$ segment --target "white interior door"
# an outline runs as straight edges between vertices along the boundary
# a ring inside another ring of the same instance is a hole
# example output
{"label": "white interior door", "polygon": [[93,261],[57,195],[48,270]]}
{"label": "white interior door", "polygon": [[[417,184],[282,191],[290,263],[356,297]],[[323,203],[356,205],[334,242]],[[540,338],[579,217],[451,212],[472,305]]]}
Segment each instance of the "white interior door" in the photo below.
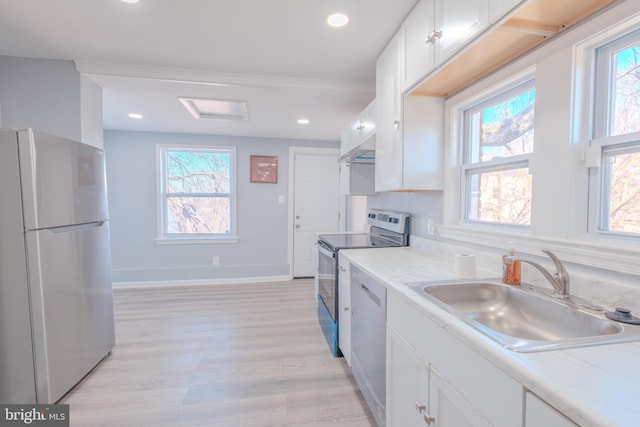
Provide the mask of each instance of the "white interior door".
{"label": "white interior door", "polygon": [[339,230],[339,172],[338,153],[330,155],[312,154],[295,154],[294,163],[293,258],[293,277],[311,277],[315,275],[316,243],[317,239],[316,232],[334,232]]}

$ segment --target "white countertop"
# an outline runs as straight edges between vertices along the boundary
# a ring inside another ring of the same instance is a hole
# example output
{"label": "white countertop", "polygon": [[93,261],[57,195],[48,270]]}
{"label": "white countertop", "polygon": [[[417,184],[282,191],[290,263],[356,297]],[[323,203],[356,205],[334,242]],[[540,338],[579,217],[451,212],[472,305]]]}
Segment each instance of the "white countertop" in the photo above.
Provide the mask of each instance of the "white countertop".
{"label": "white countertop", "polygon": [[[438,251],[408,247],[347,250],[342,252],[352,262],[385,284],[389,290],[402,294],[434,321],[527,388],[578,424],[584,426],[640,426],[640,342],[615,344],[531,353],[518,353],[508,350],[426,299],[418,296],[407,287],[406,283],[454,279],[454,261],[452,256],[444,256]],[[484,270],[478,265],[478,277],[496,277],[492,272]]]}

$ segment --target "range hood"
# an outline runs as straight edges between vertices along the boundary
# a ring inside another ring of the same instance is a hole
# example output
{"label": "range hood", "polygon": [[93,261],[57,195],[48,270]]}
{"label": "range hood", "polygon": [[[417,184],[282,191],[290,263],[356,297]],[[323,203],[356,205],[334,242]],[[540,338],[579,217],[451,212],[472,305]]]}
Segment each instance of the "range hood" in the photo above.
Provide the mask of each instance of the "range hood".
{"label": "range hood", "polygon": [[339,160],[340,162],[353,163],[366,163],[370,164],[375,163],[375,134],[368,138],[358,146],[341,156]]}

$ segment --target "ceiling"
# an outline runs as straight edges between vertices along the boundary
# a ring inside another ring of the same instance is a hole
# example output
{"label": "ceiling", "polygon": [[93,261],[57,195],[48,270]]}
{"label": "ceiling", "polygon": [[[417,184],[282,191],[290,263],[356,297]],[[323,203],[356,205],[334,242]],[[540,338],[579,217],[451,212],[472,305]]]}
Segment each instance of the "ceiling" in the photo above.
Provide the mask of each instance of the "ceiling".
{"label": "ceiling", "polygon": [[[416,0],[143,0],[133,5],[117,0],[0,0],[0,55],[73,60],[80,72],[87,75],[103,88],[104,129],[254,136],[303,139],[337,140],[342,128],[375,97],[375,59],[415,4]],[[194,118],[179,101],[179,97],[241,100],[248,103],[248,122],[237,122]],[[344,28],[330,28],[324,20],[333,12],[345,12],[351,21]],[[144,119],[134,120],[127,117],[130,112],[142,114]],[[306,126],[296,123],[299,118],[311,120]]]}

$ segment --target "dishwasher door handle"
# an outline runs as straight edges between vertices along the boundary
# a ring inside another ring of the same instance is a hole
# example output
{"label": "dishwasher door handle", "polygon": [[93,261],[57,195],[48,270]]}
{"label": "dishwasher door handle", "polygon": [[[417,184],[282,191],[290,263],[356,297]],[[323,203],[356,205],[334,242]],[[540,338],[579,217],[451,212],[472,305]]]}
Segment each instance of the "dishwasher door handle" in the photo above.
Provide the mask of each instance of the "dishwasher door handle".
{"label": "dishwasher door handle", "polygon": [[373,293],[368,287],[361,283],[360,286],[361,288],[375,304],[379,307],[381,306],[381,302],[380,298]]}

